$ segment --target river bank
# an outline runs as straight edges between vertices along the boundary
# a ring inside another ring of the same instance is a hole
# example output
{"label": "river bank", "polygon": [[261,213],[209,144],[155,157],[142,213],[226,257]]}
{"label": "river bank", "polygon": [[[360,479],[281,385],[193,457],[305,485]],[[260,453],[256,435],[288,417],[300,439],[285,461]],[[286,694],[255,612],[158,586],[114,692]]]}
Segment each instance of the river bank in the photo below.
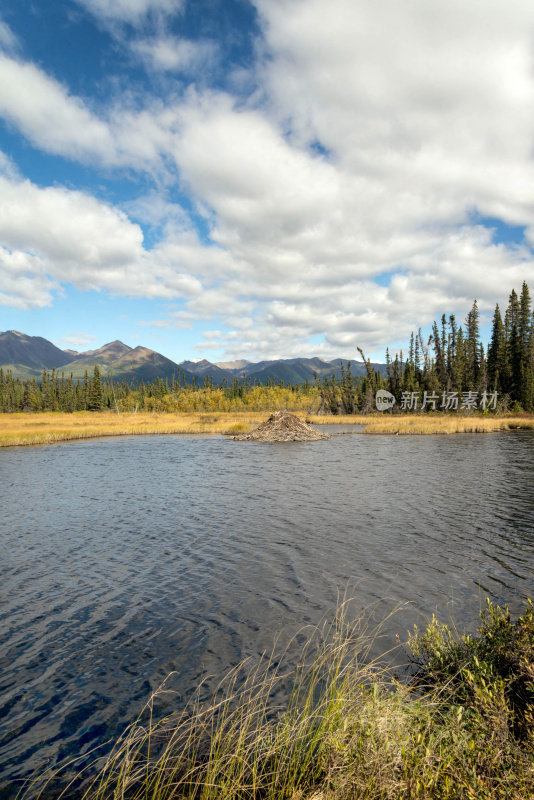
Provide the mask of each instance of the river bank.
{"label": "river bank", "polygon": [[306,419],[313,424],[323,424],[362,425],[365,434],[419,435],[467,433],[486,433],[522,429],[534,429],[534,415],[522,415],[494,416],[474,414],[470,415],[450,414],[413,414],[376,414],[323,417],[311,416]]}
{"label": "river bank", "polygon": [[[237,434],[247,433],[266,419],[270,412],[138,413],[117,413],[108,412],[42,413],[29,414],[21,413],[0,415],[0,447],[51,444],[55,442],[113,436],[176,434],[192,435]],[[309,416],[296,412],[298,416],[314,425],[347,425],[362,426],[362,433],[379,434],[442,434],[488,432],[517,429],[534,429],[534,416],[502,416],[418,415],[412,414],[396,415]]]}
{"label": "river bank", "polygon": [[[105,412],[57,412],[0,414],[0,447],[51,444],[55,442],[113,436],[153,435],[166,434],[203,435],[223,434],[230,435],[247,433],[266,420],[270,412],[131,413]],[[309,416],[301,412],[294,412],[302,419],[314,425],[347,425],[362,426],[362,432],[367,434],[418,435],[489,432],[518,429],[534,429],[534,417],[530,415],[517,416],[445,415],[418,414],[392,415]]]}
{"label": "river bank", "polygon": [[[299,665],[288,672],[283,654],[267,656],[254,669],[242,663],[222,680],[210,704],[193,697],[184,710],[158,719],[158,698],[171,690],[166,681],[150,698],[140,715],[117,741],[95,776],[85,783],[81,774],[56,794],[62,780],[57,773],[41,775],[21,793],[21,800],[38,800],[44,788],[47,797],[78,797],[82,800],[142,799],[263,800],[324,800],[424,798],[428,800],[524,800],[534,792],[532,716],[534,710],[532,663],[534,656],[534,610],[529,600],[520,618],[513,621],[507,609],[487,601],[476,635],[460,635],[434,618],[423,631],[414,630],[404,647],[412,672],[401,682],[389,664],[392,654],[369,658],[379,630],[366,613],[352,619],[344,603],[331,622],[301,633],[305,640]],[[291,681],[287,702],[273,704],[273,699]]]}
{"label": "river bank", "polygon": [[0,447],[48,444],[61,441],[75,440],[114,436],[174,434],[235,434],[248,431],[263,421],[268,415],[264,412],[167,413],[117,413],[109,412],[76,412],[72,413],[48,412],[29,414],[20,413],[0,415]]}

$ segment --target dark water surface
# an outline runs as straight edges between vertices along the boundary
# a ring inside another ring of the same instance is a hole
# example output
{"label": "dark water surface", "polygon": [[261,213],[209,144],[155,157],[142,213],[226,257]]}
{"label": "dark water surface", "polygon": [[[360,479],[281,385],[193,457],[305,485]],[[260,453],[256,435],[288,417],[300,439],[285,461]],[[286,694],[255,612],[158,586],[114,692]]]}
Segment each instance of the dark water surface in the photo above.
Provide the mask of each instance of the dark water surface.
{"label": "dark water surface", "polygon": [[451,611],[459,624],[473,627],[484,595],[509,603],[516,613],[534,588],[534,433],[520,431],[506,434],[408,437],[350,435],[319,442],[272,444],[174,436],[117,438],[0,451],[2,530],[0,561],[0,761],[4,783],[19,779],[43,763],[88,750],[123,727],[170,671],[178,670],[178,688],[185,698],[207,673],[218,679],[242,658],[270,648],[278,631],[292,631],[331,612],[347,586],[359,607],[383,598],[410,604],[396,624],[400,634],[436,609],[445,620]]}

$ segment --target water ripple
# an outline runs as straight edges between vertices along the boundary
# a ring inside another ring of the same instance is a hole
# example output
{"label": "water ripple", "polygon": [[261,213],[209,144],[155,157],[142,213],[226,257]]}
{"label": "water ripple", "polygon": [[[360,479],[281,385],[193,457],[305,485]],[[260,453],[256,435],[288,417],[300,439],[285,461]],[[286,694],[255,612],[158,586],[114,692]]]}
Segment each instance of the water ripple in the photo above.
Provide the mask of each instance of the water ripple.
{"label": "water ripple", "polygon": [[518,611],[523,597],[533,592],[534,534],[534,433],[518,432],[506,434],[429,437],[343,436],[325,442],[273,445],[180,437],[141,437],[70,443],[40,448],[2,450],[0,457],[4,526],[0,555],[0,759],[5,781],[23,777],[47,759],[53,764],[70,753],[82,753],[119,731],[171,669],[179,673],[177,688],[184,698],[208,675],[215,681],[245,656],[255,656],[272,646],[275,635],[283,629],[286,642],[293,631],[331,611],[347,586],[362,608],[377,599],[411,604],[398,624],[402,633],[423,614],[454,608],[458,622],[472,626],[485,593]]}

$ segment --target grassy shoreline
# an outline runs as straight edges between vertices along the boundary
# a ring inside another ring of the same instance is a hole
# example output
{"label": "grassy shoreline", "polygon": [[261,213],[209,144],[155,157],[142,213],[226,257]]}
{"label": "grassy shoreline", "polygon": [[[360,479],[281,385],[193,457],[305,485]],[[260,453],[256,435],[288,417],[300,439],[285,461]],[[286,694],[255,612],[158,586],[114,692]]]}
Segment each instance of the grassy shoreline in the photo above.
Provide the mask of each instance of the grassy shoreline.
{"label": "grassy shoreline", "polygon": [[[400,682],[389,665],[391,652],[373,660],[369,655],[381,627],[370,623],[368,611],[354,618],[345,602],[329,624],[308,628],[297,667],[285,664],[283,654],[267,656],[257,666],[243,664],[226,675],[207,704],[193,697],[184,710],[158,717],[158,698],[175,695],[166,681],[151,697],[137,719],[124,732],[87,782],[80,773],[74,776],[54,771],[38,775],[19,795],[20,800],[75,797],[79,800],[316,800],[522,800],[534,796],[534,608],[528,600],[523,615],[513,622],[507,608],[487,602],[477,634],[462,636],[433,618],[424,631],[414,630],[406,645],[412,667],[412,678]],[[289,679],[288,701],[273,700]],[[50,794],[51,782],[60,790]]]}
{"label": "grassy shoreline", "polygon": [[421,435],[467,433],[485,433],[523,429],[534,429],[534,415],[484,416],[475,414],[471,415],[449,414],[430,414],[380,414],[322,417],[311,416],[307,418],[312,424],[351,424],[364,426],[363,433],[370,434],[413,435]]}
{"label": "grassy shoreline", "polygon": [[[121,413],[107,412],[75,412],[70,414],[58,412],[0,414],[0,447],[40,445],[73,440],[115,436],[174,434],[195,435],[215,435],[247,432],[268,418],[270,411],[256,412]],[[428,415],[418,414],[395,415],[309,416],[302,412],[296,412],[297,416],[316,425],[332,424],[362,426],[362,432],[366,434],[419,435],[488,432],[518,429],[534,429],[534,416]]]}
{"label": "grassy shoreline", "polygon": [[180,434],[187,435],[204,435],[221,434],[246,431],[263,421],[266,416],[265,412],[220,412],[162,413],[142,412],[137,413],[87,412],[62,413],[58,412],[44,412],[36,414],[27,414],[21,413],[0,415],[0,447],[48,444],[64,441],[116,436]]}

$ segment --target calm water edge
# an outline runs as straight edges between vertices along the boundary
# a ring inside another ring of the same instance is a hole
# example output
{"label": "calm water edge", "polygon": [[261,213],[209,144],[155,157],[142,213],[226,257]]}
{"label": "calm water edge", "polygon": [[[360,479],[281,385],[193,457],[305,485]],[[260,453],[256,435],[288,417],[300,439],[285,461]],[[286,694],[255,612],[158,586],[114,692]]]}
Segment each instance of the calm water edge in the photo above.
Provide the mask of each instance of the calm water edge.
{"label": "calm water edge", "polygon": [[178,671],[175,686],[185,699],[206,675],[218,679],[243,658],[269,650],[280,630],[288,634],[331,613],[346,589],[359,609],[385,598],[384,609],[398,602],[408,604],[392,623],[401,634],[435,610],[446,620],[451,612],[460,626],[473,627],[486,594],[519,612],[524,598],[534,592],[534,432],[518,431],[504,434],[409,437],[346,435],[319,442],[272,444],[176,436],[116,438],[0,451],[0,480],[3,516],[0,563],[0,775],[5,797],[15,796],[17,782],[40,765],[86,751],[122,729],[171,670]]}

